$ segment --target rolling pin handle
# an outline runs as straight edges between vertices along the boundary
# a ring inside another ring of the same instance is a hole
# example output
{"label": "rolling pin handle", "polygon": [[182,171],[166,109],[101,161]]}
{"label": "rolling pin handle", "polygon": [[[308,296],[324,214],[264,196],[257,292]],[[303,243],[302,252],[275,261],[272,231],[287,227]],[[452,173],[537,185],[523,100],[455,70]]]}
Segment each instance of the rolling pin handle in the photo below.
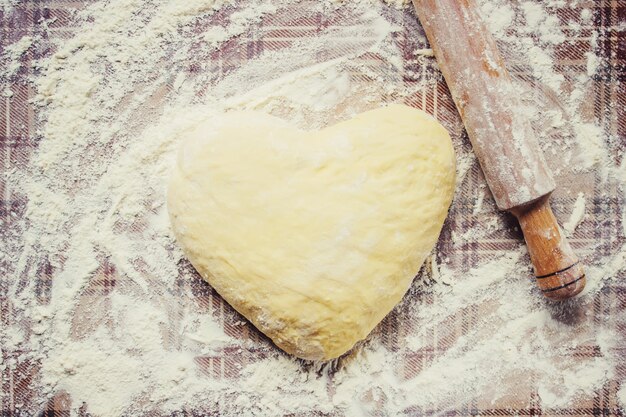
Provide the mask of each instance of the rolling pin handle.
{"label": "rolling pin handle", "polygon": [[521,226],[535,273],[537,284],[546,297],[557,300],[563,300],[575,296],[583,290],[586,282],[584,267],[571,249],[551,209],[549,202],[549,194],[527,205],[509,210],[517,217]]}

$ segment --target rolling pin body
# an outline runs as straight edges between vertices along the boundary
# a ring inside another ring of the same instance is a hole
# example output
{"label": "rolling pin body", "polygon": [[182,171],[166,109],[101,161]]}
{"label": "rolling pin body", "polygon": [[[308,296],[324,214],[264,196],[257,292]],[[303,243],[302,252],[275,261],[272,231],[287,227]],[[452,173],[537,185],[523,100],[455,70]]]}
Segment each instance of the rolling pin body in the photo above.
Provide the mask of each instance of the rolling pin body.
{"label": "rolling pin body", "polygon": [[581,291],[585,282],[583,270],[569,246],[550,208],[548,199],[555,185],[531,125],[522,108],[519,96],[493,39],[482,20],[474,0],[413,0],[417,13],[464,124],[476,155],[499,208],[513,213],[519,220],[528,246],[538,284],[546,296],[557,299],[569,298]]}

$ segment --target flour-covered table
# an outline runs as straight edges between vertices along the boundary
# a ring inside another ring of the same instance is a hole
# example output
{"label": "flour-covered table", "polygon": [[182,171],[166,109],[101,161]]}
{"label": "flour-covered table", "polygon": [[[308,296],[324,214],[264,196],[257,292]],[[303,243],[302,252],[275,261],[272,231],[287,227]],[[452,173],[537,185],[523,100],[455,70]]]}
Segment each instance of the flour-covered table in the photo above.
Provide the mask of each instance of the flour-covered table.
{"label": "flour-covered table", "polygon": [[[2,0],[0,4],[0,165],[0,323],[2,415],[213,415],[409,416],[426,415],[624,415],[626,406],[626,211],[626,88],[626,1],[538,0],[479,0],[482,12],[504,55],[524,105],[560,186],[551,201],[572,245],[587,266],[588,287],[578,299],[558,304],[544,299],[535,286],[521,232],[508,214],[497,212],[446,87],[410,3],[366,1],[233,1],[189,0],[32,1]],[[301,127],[316,129],[388,102],[403,102],[431,113],[451,132],[457,153],[458,182],[455,198],[438,244],[400,305],[351,353],[331,363],[308,363],[283,353],[221,299],[193,270],[173,239],[165,204],[165,184],[175,157],[177,133],[209,116],[233,109],[250,109],[278,115]]]}

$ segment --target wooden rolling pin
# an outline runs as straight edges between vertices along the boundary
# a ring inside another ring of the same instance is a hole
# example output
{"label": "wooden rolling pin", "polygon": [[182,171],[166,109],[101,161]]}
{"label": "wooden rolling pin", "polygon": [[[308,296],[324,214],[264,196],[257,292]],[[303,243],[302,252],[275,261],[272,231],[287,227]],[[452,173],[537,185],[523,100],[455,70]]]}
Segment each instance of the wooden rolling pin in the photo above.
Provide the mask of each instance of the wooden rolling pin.
{"label": "wooden rolling pin", "polygon": [[413,0],[417,13],[462,119],[491,191],[500,209],[509,211],[518,218],[525,238],[539,287],[546,296],[553,299],[566,299],[579,293],[585,286],[584,269],[571,249],[549,205],[549,197],[555,185],[532,128],[520,105],[519,93],[514,86],[495,43],[480,17],[478,8],[474,0]]}

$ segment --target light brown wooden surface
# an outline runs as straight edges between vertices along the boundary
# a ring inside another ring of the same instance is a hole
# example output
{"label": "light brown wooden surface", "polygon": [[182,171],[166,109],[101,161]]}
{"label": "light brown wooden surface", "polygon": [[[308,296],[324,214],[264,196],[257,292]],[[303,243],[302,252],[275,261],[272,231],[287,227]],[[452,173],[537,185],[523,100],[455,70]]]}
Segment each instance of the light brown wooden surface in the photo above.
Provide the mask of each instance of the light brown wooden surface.
{"label": "light brown wooden surface", "polygon": [[464,124],[476,155],[499,208],[513,212],[521,224],[540,288],[546,296],[555,299],[564,299],[579,293],[585,286],[584,271],[562,233],[549,205],[548,199],[555,185],[531,125],[520,105],[518,89],[514,86],[493,38],[484,25],[474,0],[413,0],[418,15]]}
{"label": "light brown wooden surface", "polygon": [[517,218],[521,226],[531,259],[538,285],[546,297],[556,299],[564,299],[574,296],[582,291],[586,282],[584,268],[572,250],[561,230],[549,204],[549,197],[546,196],[529,205],[510,210]]}
{"label": "light brown wooden surface", "polygon": [[413,0],[418,15],[462,119],[475,152],[499,208],[505,210],[525,204],[549,193],[554,190],[555,185],[538,144],[536,136],[519,100],[520,92],[513,83],[494,41],[481,19],[474,0]]}

